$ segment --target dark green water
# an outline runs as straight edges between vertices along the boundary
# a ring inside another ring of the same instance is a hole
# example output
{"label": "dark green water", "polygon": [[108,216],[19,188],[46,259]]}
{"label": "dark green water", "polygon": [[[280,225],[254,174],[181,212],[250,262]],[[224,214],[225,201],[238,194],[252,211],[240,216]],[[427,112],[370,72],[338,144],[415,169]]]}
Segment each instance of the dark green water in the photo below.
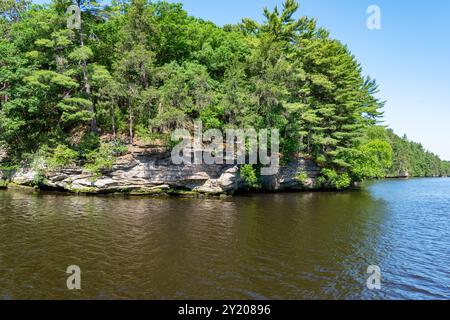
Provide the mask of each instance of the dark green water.
{"label": "dark green water", "polygon": [[[0,191],[0,299],[78,299],[82,298],[105,299],[182,299],[450,299],[450,179],[417,179],[376,182],[359,191],[340,193],[313,193],[240,196],[223,200],[214,199],[92,197],[8,191]],[[82,291],[69,291],[66,286],[66,267],[77,264],[82,269]],[[382,273],[382,290],[370,291],[366,286],[368,265],[379,265]]]}

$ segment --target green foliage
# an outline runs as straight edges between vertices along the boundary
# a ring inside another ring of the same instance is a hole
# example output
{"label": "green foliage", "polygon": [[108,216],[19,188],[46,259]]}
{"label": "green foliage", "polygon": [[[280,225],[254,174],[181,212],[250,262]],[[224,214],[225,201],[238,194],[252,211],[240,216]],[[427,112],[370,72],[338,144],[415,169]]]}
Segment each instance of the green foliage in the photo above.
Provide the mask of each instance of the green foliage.
{"label": "green foliage", "polygon": [[393,133],[390,129],[387,133],[394,152],[394,158],[393,165],[389,173],[390,176],[401,176],[408,175],[414,177],[425,177],[448,176],[450,175],[450,169],[447,162],[442,161],[438,156],[426,150],[421,144],[411,141],[405,136],[401,138]]}
{"label": "green foliage", "polygon": [[41,145],[37,151],[33,153],[24,154],[25,162],[30,164],[30,168],[34,171],[40,173],[38,174],[44,173],[47,168],[47,159],[48,159],[51,152],[51,149],[47,146],[49,145]]}
{"label": "green foliage", "polygon": [[0,166],[0,171],[13,171],[21,169],[19,165],[9,165],[2,163]]}
{"label": "green foliage", "polygon": [[120,143],[114,143],[112,149],[113,155],[117,157],[117,156],[121,156],[126,154],[128,151],[128,146]]}
{"label": "green foliage", "polygon": [[244,165],[240,167],[240,176],[244,183],[246,188],[249,189],[259,189],[260,187],[258,176],[257,176],[255,168],[251,165]]}
{"label": "green foliage", "polygon": [[88,155],[89,154],[100,148],[100,141],[99,136],[94,133],[90,132],[83,135],[83,136],[81,140],[78,144],[77,148],[82,159],[87,159]]}
{"label": "green foliage", "polygon": [[73,150],[65,145],[58,145],[53,151],[51,157],[47,159],[47,164],[50,169],[55,169],[67,167],[75,165],[79,157],[79,153]]}
{"label": "green foliage", "polygon": [[[97,173],[112,166],[113,157],[125,153],[127,148],[121,142],[133,143],[135,138],[148,143],[159,140],[171,147],[170,134],[174,128],[192,129],[194,121],[203,120],[204,129],[223,128],[279,129],[283,162],[300,157],[311,159],[324,169],[323,180],[329,187],[342,188],[351,184],[347,181],[408,173],[415,176],[450,175],[450,165],[427,151],[420,145],[398,137],[384,128],[376,126],[384,103],[376,98],[377,84],[373,79],[363,76],[360,64],[345,45],[330,36],[328,31],[318,27],[315,19],[307,17],[295,18],[298,5],[295,0],[286,0],[281,9],[265,10],[262,24],[247,18],[237,25],[217,26],[212,23],[189,16],[180,4],[142,0],[113,1],[110,6],[100,6],[94,0],[73,2],[82,7],[82,30],[67,30],[65,12],[70,0],[53,0],[50,6],[31,6],[28,0],[3,0],[0,5],[0,139],[10,151],[10,161],[18,163],[40,159],[40,167],[46,158],[51,166],[67,166],[79,161],[87,162],[86,168]],[[100,144],[99,134],[111,135],[116,144],[108,147]],[[257,186],[257,179],[251,174],[250,167],[242,169],[251,187]],[[89,128],[89,132],[76,144],[73,135]],[[45,146],[49,146],[45,156],[40,154]]]}
{"label": "green foliage", "polygon": [[150,130],[142,125],[137,125],[135,131],[136,137],[144,143],[150,143],[155,139],[157,135],[152,133]]}
{"label": "green foliage", "polygon": [[296,179],[301,185],[305,185],[306,184],[309,177],[308,176],[306,172],[302,171],[301,170],[298,174],[297,172]]}
{"label": "green foliage", "polygon": [[348,188],[351,184],[352,181],[348,173],[339,173],[331,169],[328,169],[324,168],[326,169],[322,169],[321,175],[318,179],[318,184],[323,187],[326,188],[335,189],[340,190]]}
{"label": "green foliage", "polygon": [[443,176],[450,177],[450,161],[445,161],[441,163],[441,175]]}
{"label": "green foliage", "polygon": [[2,0],[0,3],[0,17],[10,22],[16,22],[20,21],[21,17],[21,16],[26,10],[32,2],[29,0]]}
{"label": "green foliage", "polygon": [[114,145],[110,144],[101,144],[100,149],[89,152],[86,156],[87,162],[84,166],[84,169],[88,172],[93,174],[97,176],[100,176],[103,170],[109,170],[113,167],[115,160],[115,149]]}
{"label": "green foliage", "polygon": [[91,49],[89,47],[83,46],[77,48],[68,55],[68,58],[75,61],[79,63],[90,59],[93,57],[93,53]]}
{"label": "green foliage", "polygon": [[203,124],[203,126],[204,130],[215,129],[219,129],[223,127],[223,123],[221,120],[222,110],[209,108],[201,111],[200,118]]}
{"label": "green foliage", "polygon": [[357,152],[349,161],[351,164],[351,173],[356,181],[361,181],[367,178],[384,178],[388,172],[386,171],[392,167],[393,150],[391,146],[387,141],[377,140],[372,140],[360,146]]}
{"label": "green foliage", "polygon": [[41,170],[37,170],[33,178],[32,185],[32,186],[37,187],[41,187],[46,185],[47,183],[47,179],[45,173],[45,171]]}

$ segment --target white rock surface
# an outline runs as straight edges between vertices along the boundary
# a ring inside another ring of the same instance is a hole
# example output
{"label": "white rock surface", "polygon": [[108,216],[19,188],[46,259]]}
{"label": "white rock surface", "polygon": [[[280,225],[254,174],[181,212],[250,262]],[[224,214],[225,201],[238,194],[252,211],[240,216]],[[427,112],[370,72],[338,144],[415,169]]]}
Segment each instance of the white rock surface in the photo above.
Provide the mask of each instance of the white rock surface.
{"label": "white rock surface", "polygon": [[[45,174],[45,188],[85,193],[106,193],[121,192],[152,193],[169,189],[179,189],[209,194],[233,194],[244,186],[239,174],[239,166],[235,165],[175,165],[171,162],[170,155],[165,153],[147,154],[136,153],[118,161],[112,170],[104,171],[100,177],[96,177],[88,173],[83,172],[81,168],[69,169],[63,169],[56,172],[50,171]],[[261,177],[263,190],[272,191],[295,189],[312,189],[319,172],[317,167],[311,161],[299,160],[282,167],[277,175]],[[36,173],[32,170],[22,169],[11,175],[11,181],[16,184],[23,185],[33,185]],[[297,177],[299,172],[305,172],[308,178],[303,182],[298,182]]]}

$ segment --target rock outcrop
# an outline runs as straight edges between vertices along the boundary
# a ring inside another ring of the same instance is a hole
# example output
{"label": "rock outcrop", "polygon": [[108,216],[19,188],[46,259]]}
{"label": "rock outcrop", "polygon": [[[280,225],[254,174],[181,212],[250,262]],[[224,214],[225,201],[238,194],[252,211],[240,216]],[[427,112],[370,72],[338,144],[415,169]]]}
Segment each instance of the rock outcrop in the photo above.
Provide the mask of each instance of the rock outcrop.
{"label": "rock outcrop", "polygon": [[407,171],[397,171],[399,172],[394,172],[387,175],[386,178],[392,178],[407,179],[411,177],[411,174]]}
{"label": "rock outcrop", "polygon": [[[81,168],[62,169],[57,171],[49,171],[39,174],[31,169],[24,168],[10,174],[9,180],[14,184],[31,186],[40,183],[42,188],[46,189],[66,191],[78,193],[118,193],[141,194],[176,193],[184,193],[188,192],[221,195],[219,194],[233,194],[243,189],[244,185],[239,173],[239,165],[173,165],[169,153],[158,150],[151,152],[135,152],[119,159],[111,170],[105,171],[99,176],[84,172]],[[319,172],[317,168],[312,161],[304,160],[299,160],[282,167],[277,175],[261,177],[263,191],[275,191],[307,189],[313,189]]]}
{"label": "rock outcrop", "polygon": [[300,160],[292,161],[286,165],[281,167],[277,175],[271,176],[265,176],[261,177],[262,187],[264,190],[271,191],[301,190],[310,190],[318,188],[316,182],[320,174],[320,170],[312,160],[298,159]]}
{"label": "rock outcrop", "polygon": [[1,162],[5,159],[7,158],[8,154],[6,149],[1,145],[0,146],[0,162]]}

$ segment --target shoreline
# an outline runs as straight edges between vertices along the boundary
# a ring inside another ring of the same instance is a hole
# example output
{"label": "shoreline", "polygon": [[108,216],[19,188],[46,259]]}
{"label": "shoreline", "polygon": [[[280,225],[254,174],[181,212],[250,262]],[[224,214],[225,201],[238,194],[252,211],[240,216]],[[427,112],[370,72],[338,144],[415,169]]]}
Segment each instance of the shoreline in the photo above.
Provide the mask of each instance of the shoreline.
{"label": "shoreline", "polygon": [[[320,183],[321,169],[313,160],[302,158],[297,158],[281,165],[277,174],[270,176],[259,176],[257,186],[248,185],[239,165],[233,164],[183,164],[177,165],[173,164],[170,153],[160,148],[138,148],[117,159],[112,167],[95,173],[87,171],[80,166],[52,169],[45,166],[38,168],[25,165],[19,168],[4,170],[0,170],[0,189],[13,188],[28,188],[41,191],[74,194],[97,195],[156,196],[213,197],[225,197],[242,194],[257,194],[297,192],[339,192],[360,189],[362,182],[352,182],[350,186],[341,190]],[[385,180],[411,179],[408,172],[401,172],[398,176],[388,175]]]}
{"label": "shoreline", "polygon": [[402,180],[433,179],[449,179],[450,176],[444,176],[440,177],[389,177],[381,179],[369,180],[357,183],[350,187],[342,190],[327,188],[292,189],[274,190],[250,190],[240,189],[231,194],[221,193],[209,193],[175,188],[151,190],[134,190],[110,191],[78,190],[79,191],[52,188],[44,186],[35,186],[18,184],[13,182],[0,184],[0,190],[6,191],[10,190],[15,191],[34,192],[46,194],[55,194],[81,196],[93,196],[134,197],[163,197],[208,198],[227,198],[241,196],[245,196],[273,194],[331,193],[338,193],[358,191],[364,189],[363,183]]}
{"label": "shoreline", "polygon": [[[245,176],[242,175],[240,166],[236,165],[219,164],[209,165],[202,164],[184,165],[174,165],[171,161],[170,154],[157,152],[152,154],[142,152],[128,155],[118,160],[110,169],[95,173],[87,172],[80,167],[65,168],[54,170],[23,167],[16,170],[0,171],[0,181],[6,181],[14,185],[30,187],[47,191],[56,191],[80,194],[115,194],[138,195],[159,195],[163,194],[174,195],[210,195],[214,196],[229,195],[250,191],[261,191],[265,192],[291,190],[313,190],[318,188],[317,179],[320,174],[320,169],[310,160],[298,159],[280,167],[279,173],[272,176],[261,176],[259,180],[259,190],[255,190],[246,184]],[[300,171],[302,175],[300,180],[299,176]]]}

